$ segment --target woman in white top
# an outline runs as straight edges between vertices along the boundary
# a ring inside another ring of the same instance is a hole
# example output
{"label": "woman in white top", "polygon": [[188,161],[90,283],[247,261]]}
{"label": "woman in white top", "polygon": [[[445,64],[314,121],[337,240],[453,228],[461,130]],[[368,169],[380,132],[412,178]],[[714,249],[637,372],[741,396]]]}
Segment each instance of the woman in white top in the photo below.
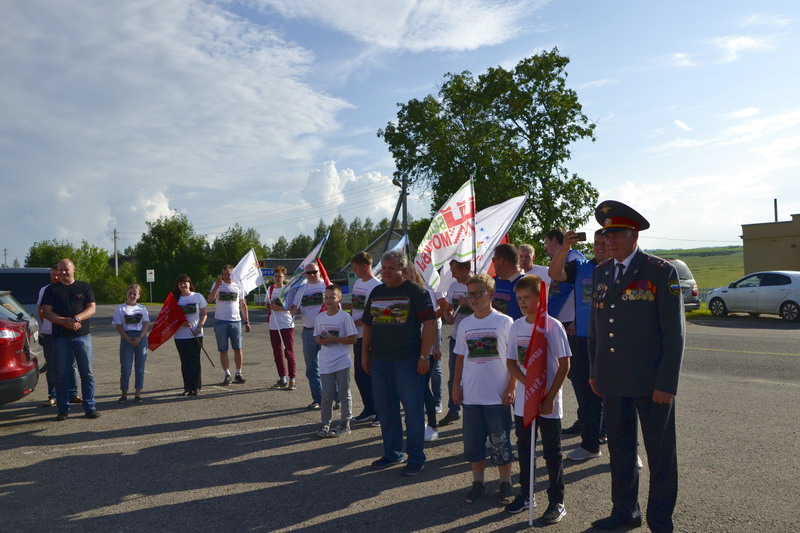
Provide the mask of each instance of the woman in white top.
{"label": "woman in white top", "polygon": [[183,326],[178,329],[173,338],[181,361],[181,368],[184,384],[184,395],[196,396],[202,387],[200,355],[203,339],[203,326],[207,319],[206,310],[207,302],[201,294],[194,292],[194,287],[188,275],[182,274],[177,277],[173,295],[184,314],[186,321]]}
{"label": "woman in white top", "polygon": [[[284,287],[286,276],[286,268],[280,265],[274,268],[274,284],[269,287],[266,307],[269,311],[268,319],[270,340],[279,377],[279,381],[271,388],[296,390],[296,364],[294,352],[294,328],[293,315],[280,303],[279,294]],[[288,364],[283,364],[284,355]],[[287,380],[287,365],[288,367],[288,383]]]}
{"label": "woman in white top", "polygon": [[135,393],[134,402],[139,403],[143,402],[141,394],[143,388],[145,364],[147,356],[147,334],[150,323],[148,311],[145,307],[138,303],[141,293],[141,287],[135,283],[128,287],[126,295],[126,301],[115,309],[112,321],[120,336],[120,382],[121,396],[117,403],[126,403],[132,364],[135,369]]}

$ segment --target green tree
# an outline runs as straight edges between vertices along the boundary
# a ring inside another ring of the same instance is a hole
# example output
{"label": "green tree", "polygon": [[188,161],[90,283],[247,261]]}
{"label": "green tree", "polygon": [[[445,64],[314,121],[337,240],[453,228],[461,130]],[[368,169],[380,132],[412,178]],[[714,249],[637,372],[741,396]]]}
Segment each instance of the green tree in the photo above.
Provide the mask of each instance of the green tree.
{"label": "green tree", "polygon": [[348,226],[342,215],[338,215],[328,229],[330,230],[330,235],[321,255],[321,259],[329,275],[333,276],[340,268],[347,265],[353,254],[350,251],[349,243]]}
{"label": "green tree", "polygon": [[213,279],[207,269],[208,245],[205,235],[197,234],[185,214],[174,213],[170,216],[164,216],[153,222],[147,222],[148,229],[136,246],[137,270],[137,279],[146,280],[146,270],[151,269],[155,270],[155,281],[153,285],[153,299],[161,302],[173,287],[177,276],[183,273],[189,274],[198,292],[207,292]]}
{"label": "green tree", "polygon": [[53,239],[49,241],[42,241],[34,243],[29,250],[24,262],[25,267],[44,267],[49,268],[64,258],[70,258],[74,259],[75,253],[75,249],[73,245],[65,240],[60,241]]}
{"label": "green tree", "polygon": [[109,264],[109,252],[99,247],[89,244],[87,240],[83,240],[80,248],[76,249],[72,258],[76,268],[75,278],[79,280],[88,282],[94,288],[104,276],[107,271],[111,271]]}
{"label": "green tree", "polygon": [[266,256],[264,247],[260,242],[260,235],[255,229],[251,228],[243,229],[237,223],[215,239],[210,248],[209,261],[209,271],[212,275],[219,272],[222,266],[226,264],[232,264],[235,266],[242,257],[253,247],[258,260]]}
{"label": "green tree", "polygon": [[296,258],[303,258],[308,255],[312,248],[315,244],[311,237],[305,234],[301,234],[292,239],[292,240],[289,244],[287,251],[287,257]]}
{"label": "green tree", "polygon": [[271,250],[271,257],[278,258],[285,258],[289,257],[289,244],[285,237],[282,234],[278,239],[274,245]]}
{"label": "green tree", "polygon": [[575,91],[566,87],[566,67],[570,61],[555,48],[521,60],[511,71],[500,67],[492,68],[477,77],[468,72],[446,75],[438,94],[400,104],[396,123],[390,123],[377,133],[388,145],[397,165],[396,178],[407,174],[414,187],[423,187],[431,192],[434,212],[471,176],[475,179],[476,205],[479,210],[525,193],[530,196],[512,231],[513,240],[530,242],[540,246],[543,235],[553,227],[576,228],[587,221],[598,198],[597,190],[588,182],[569,172],[565,165],[570,157],[570,145],[581,139],[594,139],[594,126],[583,113]]}

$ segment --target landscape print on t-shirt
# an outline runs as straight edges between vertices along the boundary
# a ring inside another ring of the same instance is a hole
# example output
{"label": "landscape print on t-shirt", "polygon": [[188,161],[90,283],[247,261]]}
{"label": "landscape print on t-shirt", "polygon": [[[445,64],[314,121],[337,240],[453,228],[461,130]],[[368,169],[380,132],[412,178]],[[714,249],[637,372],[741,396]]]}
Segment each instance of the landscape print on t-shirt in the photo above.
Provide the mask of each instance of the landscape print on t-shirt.
{"label": "landscape print on t-shirt", "polygon": [[518,360],[519,364],[524,366],[526,358],[527,350],[528,346],[526,342],[525,344],[518,344],[517,346],[517,350]]}
{"label": "landscape print on t-shirt", "polygon": [[311,294],[304,294],[301,300],[301,307],[320,306],[323,304],[324,295],[323,291]]}
{"label": "landscape print on t-shirt", "polygon": [[470,335],[470,338],[466,339],[468,350],[468,359],[481,359],[498,358],[499,356],[498,344],[496,336],[487,332],[487,333],[475,335]]}
{"label": "landscape print on t-shirt", "polygon": [[143,316],[140,312],[132,315],[125,314],[124,319],[125,324],[131,324],[129,325],[138,324],[142,321]]}
{"label": "landscape print on t-shirt", "polygon": [[410,305],[408,298],[386,298],[384,299],[378,298],[373,300],[370,309],[373,320],[373,325],[378,324],[405,324],[408,318]]}
{"label": "landscape print on t-shirt", "polygon": [[365,294],[355,293],[355,292],[351,294],[352,302],[352,308],[358,310],[364,310],[367,298]]}
{"label": "landscape print on t-shirt", "polygon": [[337,329],[328,329],[323,333],[325,333],[329,336],[335,337],[339,337],[339,330]]}
{"label": "landscape print on t-shirt", "polygon": [[511,295],[502,293],[496,293],[492,303],[493,308],[500,312],[500,313],[507,314],[507,310],[510,300]]}
{"label": "landscape print on t-shirt", "polygon": [[197,303],[189,303],[182,306],[181,307],[185,315],[196,314],[197,314]]}
{"label": "landscape print on t-shirt", "polygon": [[224,292],[220,291],[218,294],[218,297],[220,301],[234,302],[238,300],[238,293],[236,292]]}

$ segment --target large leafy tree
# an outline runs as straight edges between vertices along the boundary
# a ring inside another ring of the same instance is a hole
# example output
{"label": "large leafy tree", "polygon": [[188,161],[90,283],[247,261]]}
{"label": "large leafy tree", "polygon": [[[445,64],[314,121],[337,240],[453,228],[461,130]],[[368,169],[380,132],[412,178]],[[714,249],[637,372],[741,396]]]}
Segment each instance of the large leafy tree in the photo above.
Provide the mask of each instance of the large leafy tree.
{"label": "large leafy tree", "polygon": [[407,175],[414,187],[431,190],[433,210],[437,209],[471,176],[475,179],[476,203],[479,210],[527,192],[529,198],[511,234],[515,241],[541,242],[543,234],[553,227],[575,228],[587,221],[598,196],[596,188],[566,168],[571,144],[583,138],[594,140],[594,126],[583,113],[576,92],[566,86],[568,60],[554,48],[522,60],[513,69],[493,68],[476,77],[468,72],[446,75],[437,96],[430,95],[399,105],[396,122],[391,122],[377,134],[384,139],[393,155],[397,167],[396,176]]}
{"label": "large leafy tree", "polygon": [[209,263],[209,272],[213,274],[218,273],[223,265],[228,264],[236,265],[241,258],[253,247],[258,259],[266,257],[266,252],[265,248],[260,241],[260,235],[255,229],[251,228],[244,229],[237,223],[215,239],[210,248]]}
{"label": "large leafy tree", "polygon": [[177,276],[183,273],[189,274],[199,292],[206,292],[209,287],[212,279],[207,270],[209,248],[205,235],[197,234],[185,214],[174,213],[170,216],[161,217],[153,222],[147,222],[148,229],[134,249],[137,260],[137,279],[146,280],[146,269],[155,269],[155,281],[153,285],[153,300],[162,301],[173,287]]}
{"label": "large leafy tree", "polygon": [[75,248],[72,244],[65,240],[59,241],[53,238],[52,240],[35,242],[29,250],[24,262],[25,267],[51,267],[65,257],[74,259],[75,253]]}

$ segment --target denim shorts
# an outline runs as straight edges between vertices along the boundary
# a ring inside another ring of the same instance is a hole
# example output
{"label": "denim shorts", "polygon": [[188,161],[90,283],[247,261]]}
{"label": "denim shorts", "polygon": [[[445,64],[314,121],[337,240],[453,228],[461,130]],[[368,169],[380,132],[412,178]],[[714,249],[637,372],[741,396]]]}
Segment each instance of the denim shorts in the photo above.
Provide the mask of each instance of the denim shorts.
{"label": "denim shorts", "polygon": [[215,324],[215,334],[217,343],[218,351],[223,352],[228,350],[228,339],[233,350],[241,350],[242,324],[240,321],[233,321],[217,320]]}
{"label": "denim shorts", "polygon": [[493,463],[499,466],[510,463],[513,459],[510,435],[512,422],[510,405],[499,405],[463,405],[463,435],[465,459],[469,462],[481,462],[485,460],[487,452],[486,445],[487,437],[490,441],[491,449],[490,453]]}

